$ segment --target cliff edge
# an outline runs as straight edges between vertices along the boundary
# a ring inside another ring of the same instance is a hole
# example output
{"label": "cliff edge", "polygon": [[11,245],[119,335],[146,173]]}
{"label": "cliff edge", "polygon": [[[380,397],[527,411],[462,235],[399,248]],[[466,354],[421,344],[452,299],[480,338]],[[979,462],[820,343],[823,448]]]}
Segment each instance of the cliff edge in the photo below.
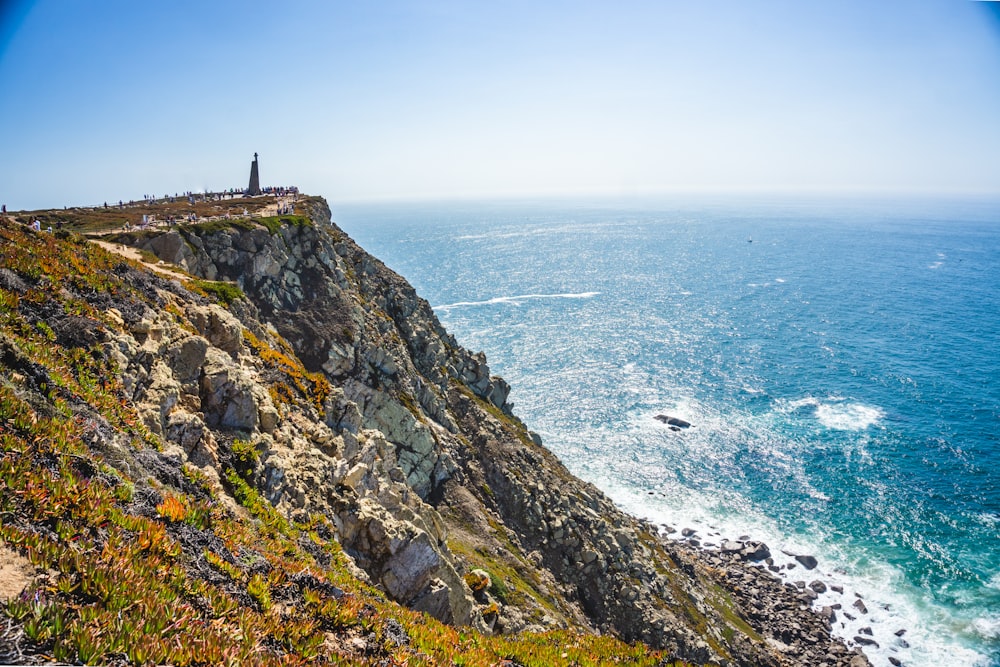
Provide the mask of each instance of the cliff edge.
{"label": "cliff edge", "polygon": [[[865,665],[868,661],[830,636],[829,622],[810,610],[800,592],[753,565],[760,545],[707,553],[661,538],[655,527],[621,512],[598,489],[573,477],[513,413],[505,381],[491,374],[484,355],[463,350],[407,282],[359,247],[334,224],[326,201],[312,196],[301,201],[306,214],[216,221],[104,237],[181,268],[188,279],[162,277],[70,232],[47,234],[4,223],[0,269],[0,399],[5,475],[19,465],[49,471],[39,483],[11,482],[2,497],[7,513],[0,536],[20,559],[36,601],[7,614],[20,630],[4,639],[7,655],[44,656],[58,647],[82,662],[95,621],[120,593],[126,610],[148,609],[153,600],[136,601],[116,588],[115,549],[136,549],[129,562],[176,579],[174,590],[193,621],[234,620],[225,598],[255,611],[237,634],[275,658],[373,660],[391,656],[448,665],[472,645],[425,635],[426,616],[481,637],[510,637],[512,644],[475,644],[487,664],[554,664],[574,660],[562,637],[612,636],[651,648],[581,644],[598,665],[637,649],[647,660],[726,665]],[[95,495],[106,510],[103,524],[82,509],[50,508],[53,493],[69,481]],[[36,615],[51,629],[58,610],[74,641],[33,635]],[[195,663],[164,652],[174,613],[151,644],[159,662]],[[358,605],[342,628],[327,619],[348,595]],[[99,566],[75,552],[74,536],[108,561]],[[108,648],[97,657],[143,662],[127,652]],[[66,433],[66,445],[38,445],[56,438],[38,424]],[[554,637],[558,659],[533,642]],[[295,625],[295,632],[264,624],[274,617]],[[392,611],[394,602],[427,616]],[[110,571],[104,589],[90,580]],[[38,608],[37,591],[51,601]]]}

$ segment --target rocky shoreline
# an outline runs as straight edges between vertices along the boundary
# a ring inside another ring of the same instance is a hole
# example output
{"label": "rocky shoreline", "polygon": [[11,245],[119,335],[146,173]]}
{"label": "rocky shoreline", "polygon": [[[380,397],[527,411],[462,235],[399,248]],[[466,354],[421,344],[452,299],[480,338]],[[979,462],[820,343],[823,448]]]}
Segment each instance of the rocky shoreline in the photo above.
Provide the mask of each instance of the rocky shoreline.
{"label": "rocky shoreline", "polygon": [[[734,594],[750,612],[750,618],[790,647],[792,653],[801,653],[806,664],[835,664],[836,654],[821,656],[815,648],[817,622],[825,632],[853,647],[853,655],[865,657],[866,663],[858,659],[850,664],[869,664],[865,650],[888,648],[893,654],[910,648],[905,627],[881,628],[888,636],[881,645],[872,627],[878,623],[868,620],[870,605],[859,592],[847,590],[844,585],[826,582],[823,574],[814,573],[819,563],[815,556],[783,550],[776,556],[765,543],[743,535],[736,539],[723,539],[718,531],[711,533],[704,541],[696,529],[686,527],[680,530],[665,524],[660,529],[664,538],[693,550],[713,566],[722,568]],[[903,667],[907,662],[897,655],[888,655],[884,658],[892,667]]]}
{"label": "rocky shoreline", "polygon": [[[729,592],[747,613],[746,617],[751,626],[771,641],[783,644],[782,651],[792,656],[802,665],[848,665],[852,667],[861,667],[870,663],[860,647],[850,651],[831,631],[837,612],[828,606],[818,610],[811,607],[817,596],[816,589],[826,585],[819,581],[792,583],[783,580],[767,568],[776,567],[767,545],[758,541],[726,540],[718,547],[699,545],[694,537],[696,533],[690,532],[689,537],[674,541],[676,545],[690,550],[692,558],[704,559],[710,567],[718,568]],[[796,559],[807,569],[816,564],[813,556],[800,556]]]}

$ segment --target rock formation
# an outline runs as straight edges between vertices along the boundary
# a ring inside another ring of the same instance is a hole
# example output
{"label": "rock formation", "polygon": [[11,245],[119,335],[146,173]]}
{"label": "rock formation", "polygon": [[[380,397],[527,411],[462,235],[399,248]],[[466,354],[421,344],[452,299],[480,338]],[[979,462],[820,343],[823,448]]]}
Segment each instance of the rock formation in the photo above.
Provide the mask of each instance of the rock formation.
{"label": "rock formation", "polygon": [[[598,489],[573,477],[512,412],[507,382],[491,374],[485,356],[462,349],[407,282],[359,247],[330,220],[329,208],[321,198],[306,198],[307,216],[178,227],[169,230],[119,235],[115,240],[146,250],[196,276],[192,289],[239,292],[225,304],[193,294],[183,285],[133,270],[131,278],[163,306],[108,302],[108,318],[121,326],[102,325],[93,335],[111,357],[146,430],[164,443],[163,460],[195,467],[223,499],[235,493],[225,470],[236,469],[280,515],[303,521],[316,514],[328,518],[358,573],[398,602],[453,625],[471,625],[485,633],[509,633],[566,627],[611,634],[666,650],[669,656],[699,664],[758,665],[859,665],[867,662],[830,636],[829,621],[807,609],[799,595],[753,563],[770,555],[765,544],[742,543],[710,553],[661,538],[654,526],[623,513]],[[59,335],[88,336],[87,327],[76,326]],[[18,274],[2,276],[10,290],[18,288]]]}

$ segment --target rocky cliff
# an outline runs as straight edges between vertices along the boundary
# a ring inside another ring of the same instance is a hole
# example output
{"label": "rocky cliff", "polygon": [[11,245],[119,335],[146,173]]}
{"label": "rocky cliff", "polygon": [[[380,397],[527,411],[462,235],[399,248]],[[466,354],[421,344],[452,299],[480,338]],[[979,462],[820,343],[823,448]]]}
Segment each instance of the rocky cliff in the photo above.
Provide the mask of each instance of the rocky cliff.
{"label": "rocky cliff", "polygon": [[[28,405],[53,403],[53,372],[26,350],[40,334],[57,348],[88,357],[93,375],[117,397],[119,418],[67,403],[72,428],[87,429],[84,450],[124,484],[151,490],[149,519],[165,518],[161,505],[171,493],[200,494],[215,511],[238,518],[248,511],[265,525],[312,526],[320,544],[323,525],[347,556],[343,566],[391,600],[453,626],[471,626],[484,636],[550,632],[557,629],[612,635],[661,650],[660,657],[700,664],[761,665],[860,665],[868,662],[830,637],[829,622],[808,610],[808,600],[749,562],[762,554],[754,545],[710,554],[661,539],[655,527],[622,513],[597,489],[573,477],[512,412],[505,381],[491,375],[484,355],[467,352],[447,333],[414,288],[356,245],[332,220],[323,199],[308,198],[305,215],[217,222],[118,235],[112,241],[140,249],[182,269],[191,277],[173,281],[106,254],[71,233],[60,238],[5,227],[4,264],[0,271],[4,318],[4,388]],[[243,591],[261,605],[248,583],[276,568],[255,573],[237,558],[214,557],[242,570]],[[195,563],[225,551],[224,545],[191,550]],[[71,266],[49,267],[38,258],[54,253]],[[512,649],[512,664],[538,664]],[[24,538],[0,536],[24,552]],[[86,250],[87,266],[73,264]]]}

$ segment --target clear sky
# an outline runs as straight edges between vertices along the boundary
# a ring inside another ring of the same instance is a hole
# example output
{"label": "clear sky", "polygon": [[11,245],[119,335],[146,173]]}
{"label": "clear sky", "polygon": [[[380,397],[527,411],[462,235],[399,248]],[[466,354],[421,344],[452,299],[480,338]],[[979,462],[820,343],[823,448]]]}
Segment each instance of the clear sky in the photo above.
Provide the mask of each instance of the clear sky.
{"label": "clear sky", "polygon": [[1000,3],[966,0],[720,1],[557,0],[257,1],[0,0],[0,200],[12,209],[84,204],[183,191],[246,186],[252,154],[259,151],[263,184],[292,185],[337,200],[726,191],[1000,193]]}

